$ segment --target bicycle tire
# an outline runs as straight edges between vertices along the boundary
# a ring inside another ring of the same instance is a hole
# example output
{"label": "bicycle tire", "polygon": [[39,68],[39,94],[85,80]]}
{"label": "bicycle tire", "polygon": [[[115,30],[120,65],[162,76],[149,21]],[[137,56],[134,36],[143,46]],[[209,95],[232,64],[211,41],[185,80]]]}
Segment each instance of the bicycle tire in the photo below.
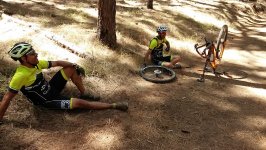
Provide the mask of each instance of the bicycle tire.
{"label": "bicycle tire", "polygon": [[215,55],[218,55],[214,52],[216,52],[215,49],[214,44],[213,47],[210,48],[209,53],[211,53],[207,56],[210,56],[209,61],[211,65],[212,68],[215,69],[216,69],[216,68],[219,63],[219,62],[216,58],[218,57]]}
{"label": "bicycle tire", "polygon": [[[176,74],[173,70],[162,66],[150,65],[140,69],[140,74],[142,78],[148,81],[155,83],[168,83],[176,79]],[[159,75],[161,76],[156,76],[154,72],[156,70],[162,71],[160,72],[163,73]]]}
{"label": "bicycle tire", "polygon": [[223,55],[224,50],[227,39],[228,33],[228,27],[227,25],[223,25],[222,29],[220,31],[217,39],[216,50],[216,55],[218,59],[221,59]]}

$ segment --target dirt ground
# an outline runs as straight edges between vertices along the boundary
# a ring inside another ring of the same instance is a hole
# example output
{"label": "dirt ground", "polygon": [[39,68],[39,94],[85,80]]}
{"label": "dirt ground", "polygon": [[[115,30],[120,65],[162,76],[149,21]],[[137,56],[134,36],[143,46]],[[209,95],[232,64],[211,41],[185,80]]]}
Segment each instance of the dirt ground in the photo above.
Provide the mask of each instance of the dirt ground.
{"label": "dirt ground", "polygon": [[[197,0],[190,1],[184,0],[160,1],[154,1],[154,10],[146,9],[144,1],[117,0],[117,34],[119,46],[116,50],[110,50],[95,40],[97,20],[97,1],[88,1],[70,0],[66,1],[52,0],[43,1],[39,0],[23,1],[0,0],[0,7],[6,15],[2,15],[0,22],[0,59],[0,81],[1,85],[0,96],[4,94],[17,64],[7,57],[7,51],[17,41],[25,40],[33,43],[39,54],[39,59],[61,59],[79,63],[86,67],[88,74],[84,81],[87,88],[90,88],[101,95],[103,102],[110,102],[125,101],[129,102],[129,112],[122,112],[115,110],[94,111],[82,110],[67,111],[57,110],[50,110],[34,107],[20,94],[12,101],[4,118],[5,123],[0,126],[0,150],[21,149],[50,149],[54,150],[91,149],[145,149],[158,150],[179,149],[184,150],[213,149],[266,150],[266,144],[266,51],[266,21],[265,12],[257,12],[252,9],[255,3],[266,6],[264,1],[251,2],[210,0],[203,1]],[[161,22],[166,22],[170,29],[168,36],[173,48],[182,58],[183,69],[175,70],[177,74],[177,81],[165,84],[156,84],[143,80],[139,75],[138,71],[149,41],[154,34],[154,30]],[[212,38],[216,37],[222,24],[227,24],[229,28],[228,42],[219,71],[225,71],[232,75],[232,79],[225,76],[216,77],[211,73],[206,73],[206,81],[202,83],[196,81],[201,74],[204,62],[195,52],[193,48],[194,44],[201,41],[204,36]],[[46,37],[48,31],[61,36],[67,41],[74,43],[92,57],[84,58],[75,55]],[[64,93],[75,95],[77,91],[74,85],[69,83]],[[45,71],[48,79],[58,69]],[[154,18],[157,13],[160,19]]]}

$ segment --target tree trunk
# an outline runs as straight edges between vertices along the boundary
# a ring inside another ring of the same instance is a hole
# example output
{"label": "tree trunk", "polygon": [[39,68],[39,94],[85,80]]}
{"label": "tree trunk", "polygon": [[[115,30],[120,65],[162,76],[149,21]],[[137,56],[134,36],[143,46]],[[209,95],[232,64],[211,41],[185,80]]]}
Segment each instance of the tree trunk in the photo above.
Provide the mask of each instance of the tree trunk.
{"label": "tree trunk", "polygon": [[153,9],[153,0],[148,0],[147,5],[148,10],[149,9]]}
{"label": "tree trunk", "polygon": [[115,19],[116,13],[116,0],[99,0],[98,5],[98,25],[97,34],[100,41],[102,41],[102,43],[112,48],[116,47],[117,42],[116,39],[116,17]]}

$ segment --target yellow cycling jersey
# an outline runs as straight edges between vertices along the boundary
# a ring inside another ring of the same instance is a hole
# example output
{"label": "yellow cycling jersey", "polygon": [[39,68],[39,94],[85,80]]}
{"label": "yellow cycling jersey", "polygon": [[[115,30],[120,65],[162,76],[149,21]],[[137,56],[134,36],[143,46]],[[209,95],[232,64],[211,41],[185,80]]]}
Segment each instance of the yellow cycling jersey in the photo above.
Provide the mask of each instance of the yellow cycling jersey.
{"label": "yellow cycling jersey", "polygon": [[171,55],[169,51],[166,51],[162,49],[162,45],[163,43],[167,43],[168,41],[167,42],[166,38],[160,40],[158,37],[153,38],[150,42],[149,49],[150,50],[158,50],[163,51],[163,56],[165,57],[166,56],[170,56]]}
{"label": "yellow cycling jersey", "polygon": [[167,42],[166,38],[160,40],[158,37],[156,37],[152,39],[149,46],[149,49],[152,50],[156,48],[159,48],[160,47],[162,43],[166,43]]}
{"label": "yellow cycling jersey", "polygon": [[51,63],[50,65],[49,61],[41,60],[39,60],[39,63],[33,68],[29,68],[25,66],[21,65],[16,69],[16,71],[9,84],[9,89],[15,92],[17,92],[24,86],[29,86],[34,83],[37,77],[37,75],[42,73],[42,69],[46,69],[50,67]]}

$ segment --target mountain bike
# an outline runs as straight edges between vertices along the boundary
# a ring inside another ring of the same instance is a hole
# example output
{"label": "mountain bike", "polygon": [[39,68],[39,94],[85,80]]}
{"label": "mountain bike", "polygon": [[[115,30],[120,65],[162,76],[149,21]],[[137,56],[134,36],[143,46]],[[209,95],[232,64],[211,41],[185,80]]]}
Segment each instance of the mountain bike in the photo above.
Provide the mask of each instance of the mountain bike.
{"label": "mountain bike", "polygon": [[140,69],[140,74],[145,80],[156,83],[167,83],[173,81],[175,78],[176,80],[176,74],[172,69],[161,66],[153,65],[147,65],[149,66],[145,66]]}
{"label": "mountain bike", "polygon": [[[228,27],[227,25],[223,25],[219,33],[216,43],[210,40],[208,40],[205,36],[205,44],[201,45],[198,44],[198,43],[194,46],[196,51],[201,57],[206,59],[202,74],[199,80],[198,78],[197,81],[202,82],[206,81],[205,80],[205,72],[210,70],[207,67],[209,64],[212,69],[212,72],[216,75],[222,74],[218,72],[216,72],[217,67],[221,62],[222,57],[224,52],[228,34]],[[205,47],[205,48],[202,47],[206,46]]]}

